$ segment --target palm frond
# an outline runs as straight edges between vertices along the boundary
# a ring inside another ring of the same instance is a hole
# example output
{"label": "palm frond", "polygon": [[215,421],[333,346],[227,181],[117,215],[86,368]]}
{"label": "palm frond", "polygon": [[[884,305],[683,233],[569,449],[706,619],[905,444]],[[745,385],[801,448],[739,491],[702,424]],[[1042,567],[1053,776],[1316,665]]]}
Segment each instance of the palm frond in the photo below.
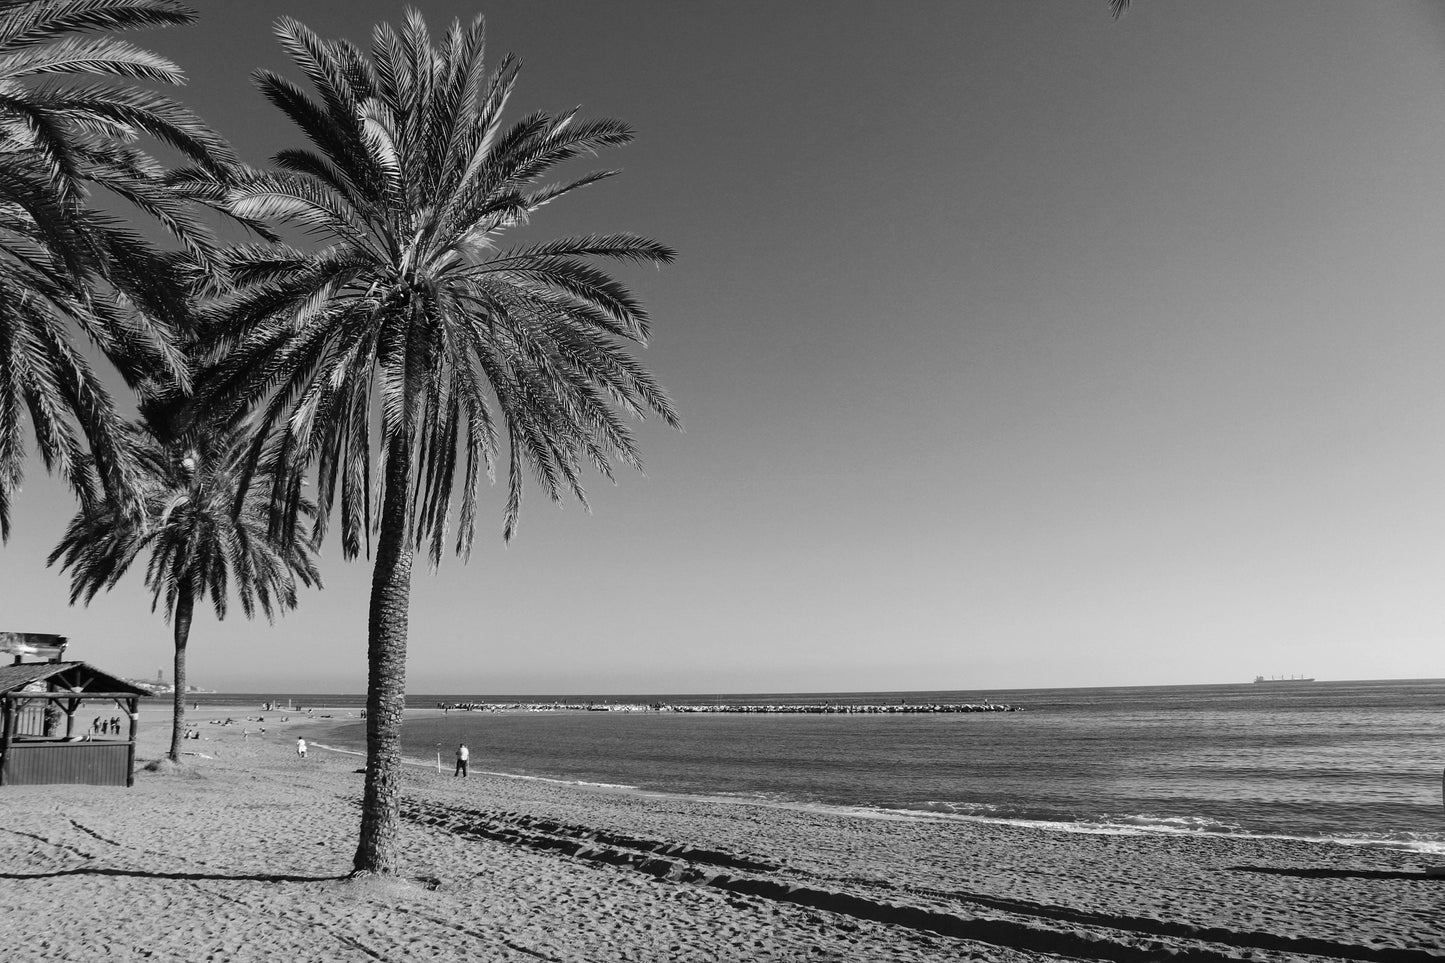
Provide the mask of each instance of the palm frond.
{"label": "palm frond", "polygon": [[145,133],[174,148],[217,174],[224,174],[237,161],[230,146],[192,112],[173,99],[157,93],[134,88],[100,84],[41,84],[31,89],[31,102],[45,110],[113,121]]}
{"label": "palm frond", "polygon": [[143,79],[174,85],[185,84],[185,76],[179,67],[167,58],[115,38],[68,38],[58,42],[9,54],[0,54],[0,79],[13,80],[43,74],[90,74]]}
{"label": "palm frond", "polygon": [[0,12],[0,48],[20,48],[53,41],[71,33],[95,31],[113,31],[187,24],[196,21],[195,11],[173,0],[12,0]]}

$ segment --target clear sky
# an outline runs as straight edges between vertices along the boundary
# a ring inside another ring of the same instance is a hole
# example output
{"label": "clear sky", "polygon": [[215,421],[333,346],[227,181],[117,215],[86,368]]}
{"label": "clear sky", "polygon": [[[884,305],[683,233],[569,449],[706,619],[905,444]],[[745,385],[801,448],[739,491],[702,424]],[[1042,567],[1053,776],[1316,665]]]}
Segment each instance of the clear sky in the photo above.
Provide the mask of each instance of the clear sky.
{"label": "clear sky", "polygon": [[[591,484],[593,514],[530,497],[517,539],[501,544],[501,491],[486,506],[492,533],[466,566],[449,558],[435,576],[419,565],[412,596],[409,690],[459,693],[805,691],[1239,682],[1260,673],[1359,678],[1445,677],[1445,17],[1437,3],[1140,1],[1116,24],[1104,2],[436,2],[418,4],[438,32],[451,16],[487,13],[491,59],[510,49],[525,60],[516,110],[572,107],[630,121],[639,139],[601,161],[626,173],[542,213],[536,234],[626,229],[658,236],[681,251],[675,266],[628,276],[658,322],[644,358],[679,402],[688,430],[643,427],[647,472]],[[193,79],[184,97],[256,164],[299,140],[247,79],[257,65],[289,70],[269,27],[283,13],[366,45],[372,23],[402,16],[393,0],[200,0],[201,25],[135,36],[180,61]],[[333,541],[322,558],[327,587],[274,625],[198,613],[189,653],[194,684],[238,691],[362,691],[369,566],[343,562]],[[73,508],[62,488],[33,466],[16,507],[15,533],[0,553],[0,628],[68,634],[74,655],[121,674],[170,673],[170,629],[151,611],[139,572],[85,610],[67,607],[67,581],[43,562]]]}

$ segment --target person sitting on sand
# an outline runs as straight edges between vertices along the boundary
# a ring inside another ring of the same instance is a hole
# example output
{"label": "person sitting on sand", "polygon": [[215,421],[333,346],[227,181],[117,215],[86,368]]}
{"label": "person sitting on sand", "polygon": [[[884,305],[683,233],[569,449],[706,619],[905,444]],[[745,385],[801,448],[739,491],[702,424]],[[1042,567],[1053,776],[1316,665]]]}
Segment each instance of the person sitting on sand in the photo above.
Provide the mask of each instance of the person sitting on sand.
{"label": "person sitting on sand", "polygon": [[296,749],[298,757],[303,760],[307,758],[307,746],[306,741],[302,738],[298,737],[296,745]]}
{"label": "person sitting on sand", "polygon": [[469,749],[465,743],[460,743],[455,753],[456,763],[454,778],[459,775],[466,779],[469,757]]}

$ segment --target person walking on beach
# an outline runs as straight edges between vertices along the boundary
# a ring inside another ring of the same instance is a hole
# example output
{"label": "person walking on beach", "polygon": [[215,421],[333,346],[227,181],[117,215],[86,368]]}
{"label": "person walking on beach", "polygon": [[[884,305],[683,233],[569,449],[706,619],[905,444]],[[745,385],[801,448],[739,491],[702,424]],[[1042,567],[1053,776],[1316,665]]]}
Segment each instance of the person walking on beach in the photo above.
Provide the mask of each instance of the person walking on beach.
{"label": "person walking on beach", "polygon": [[303,760],[307,758],[307,745],[304,738],[298,737],[296,747],[298,758]]}
{"label": "person walking on beach", "polygon": [[454,777],[459,776],[466,778],[467,774],[469,755],[469,749],[465,743],[460,743],[455,754],[456,764],[455,766]]}

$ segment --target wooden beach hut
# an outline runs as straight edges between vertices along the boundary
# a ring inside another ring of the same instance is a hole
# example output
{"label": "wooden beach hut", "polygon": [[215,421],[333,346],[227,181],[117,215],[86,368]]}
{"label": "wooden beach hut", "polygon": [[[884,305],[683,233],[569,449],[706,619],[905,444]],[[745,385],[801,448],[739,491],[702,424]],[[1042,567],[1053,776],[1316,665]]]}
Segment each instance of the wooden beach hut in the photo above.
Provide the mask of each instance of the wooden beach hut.
{"label": "wooden beach hut", "polygon": [[[0,633],[0,648],[14,655],[14,663],[0,666],[0,785],[80,784],[130,786],[133,780],[139,699],[150,696],[148,692],[83,662],[62,660],[66,640],[58,636],[29,633]],[[98,717],[109,723],[117,706],[121,709],[119,732],[101,731],[90,722],[77,723],[77,712],[88,704],[99,704]],[[22,661],[26,654],[50,655],[50,661]]]}

